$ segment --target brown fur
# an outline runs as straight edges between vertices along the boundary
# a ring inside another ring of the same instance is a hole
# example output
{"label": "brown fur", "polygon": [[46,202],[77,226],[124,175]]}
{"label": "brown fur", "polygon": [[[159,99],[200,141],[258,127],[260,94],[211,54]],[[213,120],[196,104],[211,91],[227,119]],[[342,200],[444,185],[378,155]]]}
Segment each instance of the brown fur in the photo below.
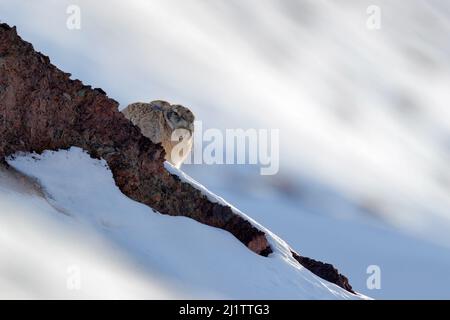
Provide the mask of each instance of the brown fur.
{"label": "brown fur", "polygon": [[[139,127],[143,135],[147,137],[154,143],[160,143],[163,147],[166,153],[166,159],[178,168],[187,156],[192,146],[192,140],[194,128],[193,124],[195,119],[193,113],[185,107],[180,105],[171,105],[165,101],[158,100],[150,103],[142,103],[140,102],[131,104],[122,111],[126,118],[130,120],[135,125]],[[184,152],[181,156],[172,154],[173,149],[181,142],[185,144]]]}

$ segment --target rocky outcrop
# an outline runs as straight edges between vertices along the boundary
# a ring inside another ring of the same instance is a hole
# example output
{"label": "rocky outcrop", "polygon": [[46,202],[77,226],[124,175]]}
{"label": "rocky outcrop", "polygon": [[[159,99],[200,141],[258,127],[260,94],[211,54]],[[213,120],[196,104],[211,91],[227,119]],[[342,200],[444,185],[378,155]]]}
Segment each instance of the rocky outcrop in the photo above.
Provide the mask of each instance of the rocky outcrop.
{"label": "rocky outcrop", "polygon": [[302,265],[313,273],[320,276],[320,277],[345,289],[350,292],[355,293],[352,288],[348,280],[348,278],[341,274],[339,272],[333,265],[326,263],[321,262],[310,258],[301,256],[293,251],[292,252],[293,257]]}
{"label": "rocky outcrop", "polygon": [[[240,216],[234,213],[231,208],[208,200],[201,192],[168,172],[164,167],[164,151],[160,145],[156,145],[142,135],[139,130],[118,111],[118,103],[110,98],[100,89],[94,89],[78,80],[70,80],[70,74],[61,71],[51,64],[48,57],[34,51],[32,45],[22,40],[17,34],[16,29],[0,23],[0,159],[19,151],[40,153],[45,150],[67,149],[72,146],[77,146],[87,151],[92,157],[102,158],[108,163],[116,183],[122,192],[131,198],[147,205],[164,214],[189,217],[207,225],[227,230],[251,250],[258,254],[268,256],[272,251],[264,233]],[[309,263],[304,266],[320,276],[320,268],[313,268]],[[296,259],[303,265],[302,259]]]}

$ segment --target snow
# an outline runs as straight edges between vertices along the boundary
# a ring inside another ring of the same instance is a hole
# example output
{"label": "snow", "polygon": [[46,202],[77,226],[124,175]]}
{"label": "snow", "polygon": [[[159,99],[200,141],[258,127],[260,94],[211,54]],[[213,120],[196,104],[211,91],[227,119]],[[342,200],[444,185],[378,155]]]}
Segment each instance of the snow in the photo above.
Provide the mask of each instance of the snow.
{"label": "snow", "polygon": [[[20,172],[37,180],[43,189],[30,194],[13,188],[8,180],[2,179],[0,191],[0,204],[2,236],[1,249],[0,279],[8,285],[0,287],[0,296],[11,297],[11,292],[18,291],[17,296],[46,298],[55,297],[71,297],[72,291],[67,289],[67,268],[75,264],[81,271],[81,290],[76,291],[74,297],[100,297],[106,293],[107,298],[128,297],[171,297],[245,299],[350,299],[360,298],[315,276],[297,263],[284,252],[276,249],[274,254],[267,258],[254,254],[226,231],[206,226],[188,218],[166,216],[155,212],[150,208],[125,197],[114,183],[111,172],[104,161],[93,159],[79,148],[69,150],[47,151],[41,155],[19,154],[8,159],[8,163]],[[24,274],[14,278],[11,274],[17,264]],[[287,246],[280,240],[272,240],[278,242],[283,249]],[[34,267],[29,269],[25,263],[32,263]]]}
{"label": "snow", "polygon": [[56,202],[52,205],[33,184],[29,183],[24,179],[2,170],[0,174],[0,299],[123,299],[127,298],[140,299],[171,299],[183,297],[181,293],[174,290],[170,285],[143,271],[136,264],[130,263],[126,252],[120,252],[99,235],[79,225],[75,217],[66,215],[71,213],[55,206]]}
{"label": "snow", "polygon": [[[198,190],[204,195],[211,201],[215,203],[219,203],[225,206],[229,206],[234,213],[242,217],[246,220],[250,222],[253,226],[260,230],[264,232],[267,239],[273,251],[273,255],[279,255],[285,260],[294,265],[298,264],[294,258],[293,259],[291,252],[296,250],[295,249],[291,249],[287,243],[268,229],[261,225],[253,219],[239,210],[231,204],[222,198],[210,191],[209,190],[182,171],[178,169],[168,162],[165,162],[165,167],[170,173],[179,177],[182,182],[189,183]],[[277,208],[272,208],[275,210],[272,212],[276,212]]]}
{"label": "snow", "polygon": [[[78,0],[82,15],[81,31],[65,29],[66,7],[74,3],[68,0],[56,2],[48,0],[33,4],[28,1],[1,0],[0,9],[5,21],[18,25],[20,33],[40,50],[51,56],[56,65],[95,87],[101,87],[124,106],[131,102],[162,98],[190,106],[206,128],[279,128],[281,136],[281,171],[294,180],[314,179],[350,199],[356,204],[375,203],[377,214],[392,226],[442,245],[450,246],[449,187],[450,176],[448,167],[450,134],[449,91],[448,35],[450,11],[447,4],[436,1],[378,1],[382,14],[382,30],[374,31],[366,29],[367,7],[373,4],[369,1],[349,0],[343,5],[328,1],[232,1],[176,3],[139,0],[130,4],[114,0],[105,8],[104,4],[83,0]],[[113,35],[109,32],[112,25],[116,31]]]}

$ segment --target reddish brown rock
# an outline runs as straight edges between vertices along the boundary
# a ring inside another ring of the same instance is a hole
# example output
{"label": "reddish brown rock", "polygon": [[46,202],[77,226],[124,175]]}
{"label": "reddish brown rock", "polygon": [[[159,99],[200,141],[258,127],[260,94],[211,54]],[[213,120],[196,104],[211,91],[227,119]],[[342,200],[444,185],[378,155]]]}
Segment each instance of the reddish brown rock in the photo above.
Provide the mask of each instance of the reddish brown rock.
{"label": "reddish brown rock", "polygon": [[[229,207],[210,201],[198,190],[166,171],[163,165],[164,159],[164,151],[160,145],[156,145],[142,135],[139,130],[118,111],[118,103],[110,98],[100,89],[93,89],[78,80],[70,80],[70,74],[61,71],[51,64],[48,57],[34,51],[32,45],[22,40],[16,33],[16,29],[0,23],[0,159],[19,151],[40,153],[45,150],[65,149],[75,146],[86,150],[92,157],[102,158],[108,163],[116,183],[122,192],[131,198],[147,205],[164,214],[189,217],[207,225],[227,230],[251,250],[260,255],[267,256],[272,252],[264,233],[236,214]],[[319,268],[309,269],[321,277]],[[302,265],[307,260],[297,259]],[[329,275],[327,280],[335,278]]]}

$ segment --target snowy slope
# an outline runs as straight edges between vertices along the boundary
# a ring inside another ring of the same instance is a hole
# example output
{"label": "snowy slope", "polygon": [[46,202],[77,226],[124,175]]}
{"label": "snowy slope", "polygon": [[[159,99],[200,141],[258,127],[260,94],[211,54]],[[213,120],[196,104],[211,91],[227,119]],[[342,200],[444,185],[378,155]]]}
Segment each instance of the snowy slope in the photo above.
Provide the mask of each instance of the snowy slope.
{"label": "snowy slope", "polygon": [[[225,184],[209,180],[207,187],[233,203],[238,203],[240,209],[274,232],[303,254],[332,263],[348,276],[354,289],[375,299],[449,299],[450,295],[448,288],[450,284],[450,257],[448,248],[410,235],[388,226],[375,218],[367,220],[363,217],[356,219],[349,217],[342,218],[331,215],[321,215],[299,201],[292,200],[284,195],[271,192],[262,187],[252,191],[237,189]],[[372,265],[380,266],[381,272],[381,289],[370,290],[366,283],[369,276],[366,269]],[[196,174],[201,181],[206,181],[208,174]]]}
{"label": "snowy slope", "polygon": [[[46,152],[42,155],[19,155],[8,160],[9,164],[21,172],[37,179],[42,187],[45,198],[36,194],[27,194],[10,188],[8,182],[2,179],[0,206],[2,225],[10,241],[2,242],[2,261],[0,279],[10,282],[7,288],[20,289],[40,297],[51,297],[59,294],[63,297],[71,297],[65,285],[64,274],[68,266],[75,264],[81,271],[83,287],[78,296],[101,296],[108,288],[112,289],[106,297],[175,297],[255,299],[271,298],[300,299],[348,299],[357,297],[342,289],[319,278],[300,266],[284,252],[287,248],[284,242],[272,235],[272,242],[275,246],[275,253],[266,259],[251,252],[229,233],[200,224],[188,218],[164,216],[154,212],[146,206],[133,201],[122,194],[115,185],[111,174],[104,161],[94,160],[80,149],[73,148],[68,151]],[[19,278],[11,276],[10,270],[16,265],[26,269],[20,262],[27,259],[36,265],[40,279],[47,279],[54,285],[49,287],[33,283],[35,277],[26,274]],[[22,233],[27,235],[25,242],[18,242],[18,236]],[[9,297],[9,293],[1,287],[1,296]],[[109,280],[107,288],[103,288],[104,280]],[[164,290],[154,289],[161,285]],[[34,291],[27,288],[34,285]]]}

